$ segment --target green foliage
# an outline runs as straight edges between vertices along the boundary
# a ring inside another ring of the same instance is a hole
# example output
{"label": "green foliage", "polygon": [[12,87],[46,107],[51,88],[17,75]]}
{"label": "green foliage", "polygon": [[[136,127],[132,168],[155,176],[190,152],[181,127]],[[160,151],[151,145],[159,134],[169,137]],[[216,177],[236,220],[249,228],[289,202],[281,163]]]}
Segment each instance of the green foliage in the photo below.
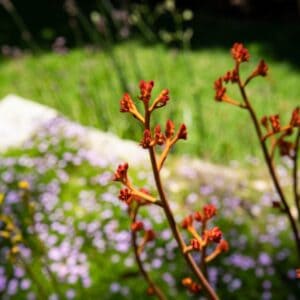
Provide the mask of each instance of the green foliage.
{"label": "green foliage", "polygon": [[[137,82],[142,78],[147,80],[152,79],[159,83],[154,92],[166,87],[170,89],[172,105],[169,110],[160,113],[161,119],[172,118],[176,124],[185,121],[189,132],[189,142],[183,145],[178,152],[194,154],[219,162],[226,163],[233,159],[240,159],[248,155],[260,156],[254,133],[247,118],[240,118],[240,110],[214,104],[212,84],[222,69],[226,70],[232,64],[227,50],[206,49],[190,52],[168,49],[160,45],[149,47],[144,46],[137,42],[127,42],[111,48],[113,54],[106,52],[97,52],[87,49],[72,50],[69,54],[61,55],[50,53],[35,57],[29,56],[14,60],[2,62],[0,77],[0,96],[4,97],[7,93],[15,93],[55,108],[64,114],[81,123],[112,131],[122,137],[136,139],[140,137],[141,132],[134,128],[134,120],[119,117],[119,97],[124,92],[121,78],[125,77],[129,91],[134,95],[139,94],[135,87]],[[289,116],[290,111],[299,103],[300,93],[296,87],[300,76],[298,71],[284,63],[268,60],[270,75],[266,81],[258,80],[250,84],[248,91],[260,115],[269,115],[279,111],[284,116]],[[249,49],[253,55],[248,67],[251,71],[255,66],[255,62],[261,58],[261,47],[254,43],[249,45]],[[115,67],[116,60],[123,75]],[[239,97],[237,91],[233,96]],[[231,130],[224,130],[225,126]]]}

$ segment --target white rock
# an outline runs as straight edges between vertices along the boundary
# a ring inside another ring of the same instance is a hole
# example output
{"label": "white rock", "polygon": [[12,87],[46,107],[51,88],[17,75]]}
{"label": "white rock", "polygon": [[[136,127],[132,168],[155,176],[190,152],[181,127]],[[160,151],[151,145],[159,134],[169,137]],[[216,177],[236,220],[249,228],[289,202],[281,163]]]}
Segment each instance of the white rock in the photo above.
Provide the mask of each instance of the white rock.
{"label": "white rock", "polygon": [[[0,151],[4,151],[10,147],[19,147],[35,133],[45,124],[56,118],[60,114],[56,111],[48,107],[15,95],[9,95],[0,102],[0,137],[1,135]],[[90,127],[82,127],[85,134],[85,138],[86,148],[95,151],[100,157],[119,159],[120,163],[125,161],[133,165],[147,162],[147,152],[140,147],[135,142],[121,139],[111,133],[102,132]],[[72,123],[70,120],[70,126]]]}
{"label": "white rock", "polygon": [[6,150],[10,147],[15,146],[21,146],[23,142],[24,142],[30,138],[30,136],[40,128],[42,124],[50,120],[58,115],[56,111],[47,107],[36,103],[29,100],[24,99],[15,95],[7,95],[0,103],[0,137],[1,135],[0,151]]}

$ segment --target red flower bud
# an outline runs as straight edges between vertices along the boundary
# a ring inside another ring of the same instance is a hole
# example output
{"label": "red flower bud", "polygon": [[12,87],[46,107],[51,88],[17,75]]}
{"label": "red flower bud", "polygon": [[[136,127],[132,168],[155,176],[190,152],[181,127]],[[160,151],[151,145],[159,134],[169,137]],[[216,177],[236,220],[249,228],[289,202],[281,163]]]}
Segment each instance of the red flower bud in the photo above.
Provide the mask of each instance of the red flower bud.
{"label": "red flower bud", "polygon": [[204,206],[203,211],[204,216],[206,220],[208,220],[215,216],[217,211],[216,207],[215,206],[211,204],[208,204]]}
{"label": "red flower bud", "polygon": [[201,290],[201,286],[195,282],[194,282],[190,285],[189,290],[190,292],[194,294],[198,294]]}
{"label": "red flower bud", "polygon": [[184,229],[188,228],[188,227],[192,226],[193,221],[193,217],[194,216],[190,215],[186,217],[185,217],[182,222],[182,224],[181,224]]}
{"label": "red flower bud", "polygon": [[143,138],[140,143],[141,146],[145,149],[149,148],[150,147],[152,142],[151,131],[149,129],[145,129],[144,133]]}
{"label": "red flower bud", "polygon": [[300,107],[296,107],[293,112],[292,115],[290,122],[290,125],[293,127],[300,127]]}
{"label": "red flower bud", "polygon": [[250,55],[247,48],[246,49],[242,43],[234,43],[233,47],[231,48],[231,52],[232,56],[236,62],[240,63],[243,62],[249,61]]}
{"label": "red flower bud", "polygon": [[224,87],[223,86],[223,80],[220,76],[220,78],[216,80],[214,84],[214,88],[216,93],[215,94],[215,100],[218,101],[222,101],[223,97],[224,96],[226,92],[226,88]]}
{"label": "red flower bud", "polygon": [[230,81],[232,83],[234,83],[238,81],[238,73],[236,69],[231,70],[233,71],[227,71],[227,73],[223,76],[223,80],[227,83]]}
{"label": "red flower bud", "polygon": [[279,151],[281,156],[290,156],[292,155],[292,151],[294,148],[294,144],[291,142],[280,139],[279,139],[278,143]]}
{"label": "red flower bud", "polygon": [[278,114],[277,115],[273,115],[269,117],[270,122],[273,130],[274,133],[275,131],[275,133],[280,131],[281,127],[280,122],[280,118]]}
{"label": "red flower bud", "polygon": [[190,243],[194,250],[200,250],[201,249],[201,245],[199,241],[198,240],[194,238],[194,239],[191,240]]}
{"label": "red flower bud", "polygon": [[154,240],[156,236],[155,232],[151,229],[147,230],[145,232],[145,237],[144,237],[146,242],[149,242]]}
{"label": "red flower bud", "polygon": [[127,181],[127,177],[128,163],[124,163],[123,165],[119,165],[114,175],[114,176],[113,180],[116,181],[126,182]]}
{"label": "red flower bud", "polygon": [[221,230],[217,227],[214,227],[214,228],[207,230],[205,230],[204,235],[204,239],[208,239],[206,240],[213,242],[218,243],[220,242],[222,238],[222,234]]}
{"label": "red flower bud", "polygon": [[193,283],[192,279],[189,277],[185,277],[187,278],[183,278],[181,282],[182,282],[183,286],[188,287]]}
{"label": "red flower bud", "polygon": [[223,239],[224,240],[221,240],[217,247],[218,247],[218,249],[222,252],[227,252],[229,249],[229,245],[227,241]]}
{"label": "red flower bud", "polygon": [[166,127],[165,134],[167,138],[171,138],[174,135],[175,129],[174,123],[170,120],[169,119],[166,123]]}
{"label": "red flower bud", "polygon": [[153,287],[151,286],[150,285],[147,289],[147,293],[150,297],[151,296],[155,295],[155,291]]}
{"label": "red flower bud", "polygon": [[133,199],[132,198],[132,194],[130,190],[126,188],[120,190],[118,198],[122,201],[126,203],[128,205],[130,205]]}
{"label": "red flower bud", "polygon": [[261,119],[261,121],[260,121],[263,127],[264,126],[267,130],[268,126],[268,120],[267,116],[263,116]]}
{"label": "red flower bud", "polygon": [[151,97],[151,93],[154,85],[154,81],[151,81],[153,80],[147,82],[143,80],[141,80],[139,85],[140,89],[140,94],[139,99],[143,101],[144,102],[149,102],[149,101]]}
{"label": "red flower bud", "polygon": [[272,207],[275,208],[281,208],[281,205],[279,201],[277,201],[273,200],[272,203]]}
{"label": "red flower bud", "polygon": [[196,294],[200,292],[201,290],[201,286],[195,282],[189,277],[187,277],[182,279],[182,285],[186,287],[190,292]]}
{"label": "red flower bud", "polygon": [[154,107],[157,108],[159,108],[165,106],[170,98],[169,97],[169,91],[168,89],[164,89],[160,94],[157,99]]}
{"label": "red flower bud", "polygon": [[154,130],[155,134],[155,140],[156,144],[161,145],[163,145],[165,141],[165,139],[166,139],[164,134],[161,132],[161,128],[160,125],[157,125]]}
{"label": "red flower bud", "polygon": [[253,71],[252,76],[263,76],[263,77],[267,75],[268,71],[268,66],[265,62],[264,60],[261,60],[258,65],[256,69]]}
{"label": "red flower bud", "polygon": [[126,93],[122,96],[124,97],[120,100],[120,112],[129,112],[134,106],[134,105],[133,101],[128,93]]}
{"label": "red flower bud", "polygon": [[203,217],[201,213],[199,212],[195,212],[194,217],[195,220],[199,222],[202,222],[203,221]]}
{"label": "red flower bud", "polygon": [[186,140],[187,138],[187,129],[185,124],[182,124],[179,129],[178,135],[178,139],[182,139]]}
{"label": "red flower bud", "polygon": [[143,229],[144,229],[144,225],[142,221],[135,221],[135,222],[131,224],[131,230],[135,232],[139,231]]}

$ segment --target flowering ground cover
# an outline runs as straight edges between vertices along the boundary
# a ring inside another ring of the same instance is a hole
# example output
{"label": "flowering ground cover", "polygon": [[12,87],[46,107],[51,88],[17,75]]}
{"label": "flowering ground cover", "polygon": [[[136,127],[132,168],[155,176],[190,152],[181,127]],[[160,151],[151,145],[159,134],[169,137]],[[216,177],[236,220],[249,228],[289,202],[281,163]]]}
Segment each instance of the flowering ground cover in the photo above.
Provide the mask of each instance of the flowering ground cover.
{"label": "flowering ground cover", "polygon": [[[101,157],[83,147],[84,132],[82,127],[62,118],[57,118],[46,124],[30,141],[25,143],[22,149],[10,149],[0,160],[0,182],[1,202],[0,298],[6,299],[147,299],[145,283],[139,275],[130,244],[129,223],[125,206],[118,198],[118,186],[111,184],[113,172],[120,162],[114,157]],[[270,191],[260,192],[247,189],[248,181],[240,186],[229,184],[221,176],[212,181],[205,181],[187,164],[177,168],[167,168],[176,164],[177,157],[172,157],[173,163],[168,162],[166,172],[166,186],[176,218],[179,223],[189,211],[200,209],[207,202],[214,204],[220,212],[214,222],[221,227],[231,249],[212,263],[208,270],[209,278],[223,299],[296,299],[300,291],[300,284],[295,278],[296,257],[293,252],[294,246],[286,218],[272,206],[275,195]],[[153,206],[143,208],[142,214],[146,228],[154,228],[157,238],[146,246],[147,254],[142,255],[146,268],[151,271],[154,280],[160,280],[162,287],[169,297],[179,299],[196,298],[187,293],[180,281],[189,274],[159,208]],[[130,174],[139,185],[153,190],[153,181],[151,173],[147,166],[131,169]],[[12,249],[4,232],[21,232],[22,238],[17,245],[15,259],[6,257]],[[13,229],[7,230],[6,215],[13,215]],[[281,176],[286,176],[289,166],[287,161],[281,165]],[[250,161],[247,165],[255,170],[257,161]]]}

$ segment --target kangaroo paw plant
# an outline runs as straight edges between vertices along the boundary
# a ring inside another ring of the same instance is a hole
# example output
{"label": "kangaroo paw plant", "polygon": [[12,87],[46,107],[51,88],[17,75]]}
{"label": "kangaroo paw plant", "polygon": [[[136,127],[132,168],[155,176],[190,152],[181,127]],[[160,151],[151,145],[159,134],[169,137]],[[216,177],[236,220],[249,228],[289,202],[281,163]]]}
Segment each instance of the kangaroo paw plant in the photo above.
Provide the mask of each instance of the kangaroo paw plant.
{"label": "kangaroo paw plant", "polygon": [[[261,60],[251,74],[243,80],[240,74],[240,68],[242,64],[249,61],[250,57],[249,52],[242,43],[235,43],[231,49],[231,53],[235,63],[233,70],[227,71],[225,75],[216,80],[214,85],[215,93],[215,100],[219,102],[224,102],[241,108],[248,112],[253,123],[268,170],[276,191],[280,201],[274,201],[273,206],[278,209],[287,216],[293,233],[299,260],[300,262],[300,238],[299,234],[300,212],[300,196],[299,192],[298,163],[300,136],[300,107],[296,107],[292,113],[288,124],[282,125],[278,113],[270,116],[258,116],[248,96],[246,89],[253,79],[261,76],[264,77],[268,74],[268,67],[264,60]],[[288,198],[287,192],[285,191],[277,173],[276,162],[276,153],[282,156],[288,156],[292,161],[292,169],[293,195],[291,201]],[[230,97],[225,86],[228,82],[237,85],[241,95],[241,100],[239,101]],[[296,214],[292,213],[293,205],[296,209]]]}
{"label": "kangaroo paw plant", "polygon": [[[166,105],[170,99],[169,92],[166,88],[150,103],[154,81],[141,81],[139,86],[140,92],[138,99],[142,102],[144,109],[143,114],[139,111],[130,95],[126,93],[120,101],[120,111],[130,113],[143,126],[143,133],[140,143],[141,147],[148,150],[157,191],[157,195],[150,195],[146,190],[135,187],[128,177],[128,164],[126,163],[118,166],[113,179],[122,183],[124,187],[120,192],[119,199],[128,205],[128,214],[131,221],[131,228],[132,243],[137,263],[141,272],[148,284],[148,292],[154,294],[160,299],[166,299],[163,293],[158,286],[153,282],[143,266],[140,256],[141,252],[145,250],[146,243],[155,239],[155,234],[151,229],[145,230],[144,225],[139,219],[138,215],[140,207],[147,205],[158,205],[163,210],[179,249],[190,268],[195,278],[188,277],[183,279],[182,283],[190,292],[195,293],[204,292],[212,299],[218,299],[218,296],[208,281],[206,274],[206,265],[210,262],[222,252],[228,250],[228,245],[226,241],[222,239],[222,231],[217,227],[210,228],[207,226],[210,219],[214,217],[216,213],[216,208],[212,205],[204,206],[203,212],[197,212],[193,215],[187,217],[183,220],[182,227],[188,231],[192,236],[191,242],[186,243],[176,222],[163,186],[160,173],[171,149],[178,141],[187,139],[187,127],[182,123],[176,131],[174,123],[167,119],[164,132],[159,124],[152,126],[151,121],[152,113]],[[201,256],[200,262],[197,262],[191,252],[198,252]],[[192,226],[194,221],[201,225],[201,230],[198,234],[196,227]],[[211,246],[215,247],[208,256],[206,249]],[[137,236],[143,234],[142,241],[138,245]]]}

